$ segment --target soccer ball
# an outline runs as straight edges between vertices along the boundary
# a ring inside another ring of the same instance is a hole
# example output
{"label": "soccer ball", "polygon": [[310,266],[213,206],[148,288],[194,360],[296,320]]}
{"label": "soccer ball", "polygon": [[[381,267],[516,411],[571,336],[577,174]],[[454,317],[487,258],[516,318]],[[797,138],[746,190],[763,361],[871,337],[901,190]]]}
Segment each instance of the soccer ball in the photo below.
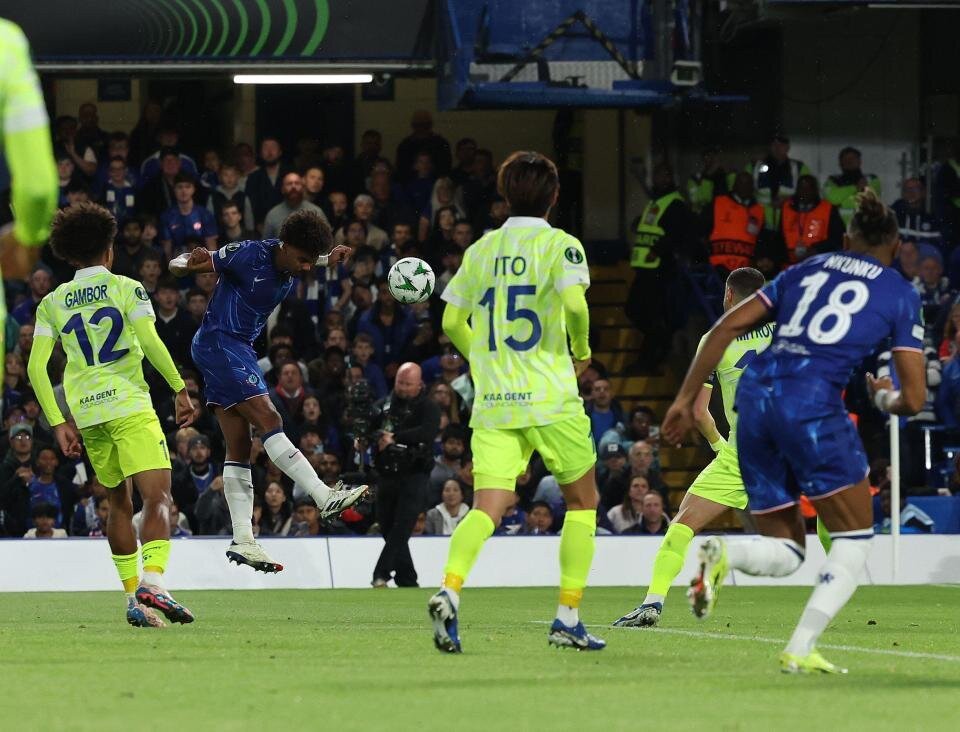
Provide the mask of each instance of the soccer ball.
{"label": "soccer ball", "polygon": [[408,257],[398,260],[389,270],[387,281],[390,292],[397,301],[404,304],[420,303],[428,299],[433,292],[435,284],[435,275],[429,264],[423,260],[413,257]]}

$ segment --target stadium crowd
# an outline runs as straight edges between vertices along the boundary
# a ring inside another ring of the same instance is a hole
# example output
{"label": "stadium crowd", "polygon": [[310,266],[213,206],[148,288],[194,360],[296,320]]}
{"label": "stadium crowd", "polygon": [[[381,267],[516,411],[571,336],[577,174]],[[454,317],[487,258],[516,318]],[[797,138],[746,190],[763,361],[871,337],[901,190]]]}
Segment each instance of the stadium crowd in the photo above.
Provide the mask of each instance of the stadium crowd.
{"label": "stadium crowd", "polygon": [[[130,133],[100,130],[95,104],[82,104],[77,117],[61,116],[52,125],[62,208],[89,200],[105,205],[119,221],[113,271],[140,281],[153,300],[158,329],[201,412],[194,426],[177,430],[171,393],[146,361],[144,370],[159,417],[168,434],[173,470],[172,536],[230,534],[231,527],[220,473],[225,447],[215,420],[205,407],[201,379],[191,363],[190,344],[218,280],[216,273],[176,279],[166,271],[169,259],[198,245],[214,249],[236,240],[274,237],[287,214],[306,207],[323,213],[338,241],[354,249],[349,262],[306,275],[270,320],[256,347],[286,434],[305,453],[323,481],[375,482],[368,449],[358,448],[351,386],[365,379],[377,400],[387,396],[399,365],[410,360],[422,365],[424,388],[443,413],[429,489],[414,534],[450,535],[469,509],[473,483],[468,424],[473,393],[467,364],[441,331],[439,298],[409,307],[394,301],[384,277],[397,258],[417,255],[432,264],[440,293],[462,262],[464,251],[485,231],[500,226],[509,213],[497,191],[494,155],[469,137],[451,144],[434,130],[428,112],[414,113],[410,134],[388,158],[377,130],[364,131],[357,156],[348,159],[342,146],[304,139],[290,155],[276,138],[264,137],[256,150],[246,142],[191,158],[158,104],[150,103]],[[658,368],[672,329],[662,268],[707,266],[722,271],[751,263],[770,275],[810,254],[839,248],[846,208],[857,189],[878,181],[861,172],[859,152],[849,148],[840,153],[841,172],[820,187],[803,164],[788,157],[789,141],[776,137],[769,157],[734,175],[724,171],[714,150],[705,152],[702,170],[689,181],[685,201],[664,165],[655,170],[650,207],[638,218],[631,262],[639,277],[655,271],[660,284],[628,297],[627,310],[653,347],[641,351],[641,368]],[[103,536],[109,505],[89,466],[60,455],[26,377],[38,301],[74,272],[46,246],[28,282],[8,281],[0,477],[0,536]],[[929,404],[913,421],[960,427],[960,255],[953,222],[925,213],[922,180],[908,179],[894,207],[902,221],[904,243],[898,267],[920,292],[927,326]],[[603,366],[597,362],[580,380],[598,451],[599,533],[665,534],[670,498],[658,465],[655,411],[641,404],[626,412],[617,400]],[[369,502],[328,522],[271,462],[256,438],[251,461],[256,495],[254,525],[259,537],[376,533],[376,518]],[[517,500],[496,531],[503,534],[548,534],[558,532],[565,508],[556,482],[537,455],[517,482]],[[738,207],[744,210],[744,241],[719,223]],[[54,385],[62,382],[64,358],[59,348],[49,367]],[[659,227],[660,239],[651,240],[643,226]]]}

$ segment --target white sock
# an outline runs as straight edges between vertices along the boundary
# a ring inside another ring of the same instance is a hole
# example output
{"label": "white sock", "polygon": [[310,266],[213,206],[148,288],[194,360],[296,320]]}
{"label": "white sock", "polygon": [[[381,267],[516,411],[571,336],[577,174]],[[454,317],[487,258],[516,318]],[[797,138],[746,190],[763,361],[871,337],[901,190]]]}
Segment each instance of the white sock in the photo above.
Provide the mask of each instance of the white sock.
{"label": "white sock", "polygon": [[750,575],[781,577],[792,574],[799,568],[805,556],[804,549],[794,541],[787,539],[762,536],[758,536],[748,540],[732,541],[727,542],[727,552],[730,567]]}
{"label": "white sock", "polygon": [[561,603],[558,607],[556,616],[566,627],[573,628],[580,622],[578,608],[572,607]]}
{"label": "white sock", "polygon": [[458,609],[459,605],[459,593],[451,588],[443,586],[442,589],[449,597],[454,608],[454,609]]}
{"label": "white sock", "polygon": [[663,604],[665,600],[665,595],[653,593],[648,592],[641,605],[646,605],[650,604],[657,603]]}
{"label": "white sock", "polygon": [[162,573],[148,571],[144,570],[141,580],[141,584],[148,584],[163,588],[163,577]]}
{"label": "white sock", "polygon": [[263,442],[263,447],[274,464],[298,486],[307,492],[314,501],[318,507],[322,507],[331,493],[331,489],[319,478],[316,472],[309,462],[281,430],[269,435]]}
{"label": "white sock", "polygon": [[254,495],[250,465],[231,462],[225,462],[223,471],[224,495],[230,512],[234,543],[249,543],[254,541],[252,522]]}
{"label": "white sock", "polygon": [[786,648],[786,652],[799,656],[806,656],[813,650],[819,637],[830,622],[846,604],[858,586],[859,576],[865,565],[872,540],[872,530],[867,529],[854,539],[849,532],[843,537],[834,537],[826,561],[818,573],[817,583],[797,626]]}
{"label": "white sock", "polygon": [[136,606],[138,604],[134,592],[125,593],[126,602],[128,608]]}

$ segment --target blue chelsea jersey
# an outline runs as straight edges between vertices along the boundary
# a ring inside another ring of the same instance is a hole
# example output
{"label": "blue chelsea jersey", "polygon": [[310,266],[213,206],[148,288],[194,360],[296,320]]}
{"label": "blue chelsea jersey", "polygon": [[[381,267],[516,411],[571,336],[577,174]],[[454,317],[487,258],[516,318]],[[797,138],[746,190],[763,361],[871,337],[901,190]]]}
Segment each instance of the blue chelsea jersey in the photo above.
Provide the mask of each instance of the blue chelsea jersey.
{"label": "blue chelsea jersey", "polygon": [[225,334],[251,344],[257,338],[271,313],[289,294],[297,279],[276,270],[273,259],[274,250],[280,243],[278,239],[261,241],[251,240],[231,243],[212,253],[213,267],[220,277],[201,324],[198,335]]}
{"label": "blue chelsea jersey", "polygon": [[923,330],[919,297],[913,287],[896,270],[884,266],[871,255],[843,252],[816,256],[784,271],[755,295],[770,309],[776,324],[772,345],[750,364],[745,377],[760,380],[796,378],[830,384],[841,388],[847,384],[855,368],[889,339],[891,349],[922,352]]}

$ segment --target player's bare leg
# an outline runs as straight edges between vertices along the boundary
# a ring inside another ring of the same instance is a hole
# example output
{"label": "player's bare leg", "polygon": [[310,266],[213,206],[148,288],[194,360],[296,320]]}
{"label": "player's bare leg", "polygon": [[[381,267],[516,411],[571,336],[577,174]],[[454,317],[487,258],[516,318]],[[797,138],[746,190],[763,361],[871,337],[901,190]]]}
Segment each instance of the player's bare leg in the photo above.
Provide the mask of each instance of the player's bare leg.
{"label": "player's bare leg", "polygon": [[251,446],[250,423],[235,407],[228,409],[215,407],[214,412],[226,442],[226,453],[223,472],[224,494],[231,517],[233,540],[226,554],[229,561],[250,566],[255,570],[270,573],[282,571],[283,566],[270,558],[259,543],[255,541],[252,524],[254,497],[250,461]]}
{"label": "player's bare leg", "polygon": [[323,519],[336,516],[362,499],[367,490],[366,485],[345,489],[339,483],[332,487],[326,485],[319,477],[309,462],[282,431],[282,419],[267,395],[261,395],[238,404],[226,411],[235,411],[252,425],[261,436],[264,448],[273,463],[297,485],[309,494],[316,504]]}
{"label": "player's bare leg", "polygon": [[130,480],[126,480],[118,486],[108,489],[108,497],[110,509],[107,525],[107,536],[113,559],[124,587],[127,609],[126,613],[128,622],[137,627],[164,627],[163,621],[152,609],[142,606],[137,600],[135,595],[139,580],[139,558],[136,534],[132,523],[133,511]]}
{"label": "player's bare leg", "polygon": [[593,557],[595,546],[596,516],[598,497],[595,475],[595,469],[592,465],[582,476],[570,483],[560,485],[567,508],[561,536],[560,553],[560,567],[561,573],[559,599],[557,614],[548,636],[548,642],[558,647],[570,647],[580,650],[601,650],[607,645],[604,641],[587,633],[579,617],[579,609]]}
{"label": "player's bare leg", "polygon": [[[667,593],[684,564],[689,545],[694,536],[727,510],[727,506],[688,492],[685,496],[658,550],[653,566],[651,582],[642,604],[616,621],[612,624],[621,627],[651,627],[658,623]],[[701,558],[700,572],[692,584],[689,594],[693,603],[695,594],[698,598],[697,602],[708,601],[710,605],[714,604],[719,583],[714,584],[707,570],[708,562]]]}
{"label": "player's bare leg", "polygon": [[161,611],[172,623],[192,623],[195,617],[188,609],[175,600],[165,586],[163,578],[170,552],[171,471],[167,469],[153,469],[137,473],[133,479],[143,499],[141,534],[141,552],[143,560],[143,574],[136,595],[137,601],[143,605]]}

